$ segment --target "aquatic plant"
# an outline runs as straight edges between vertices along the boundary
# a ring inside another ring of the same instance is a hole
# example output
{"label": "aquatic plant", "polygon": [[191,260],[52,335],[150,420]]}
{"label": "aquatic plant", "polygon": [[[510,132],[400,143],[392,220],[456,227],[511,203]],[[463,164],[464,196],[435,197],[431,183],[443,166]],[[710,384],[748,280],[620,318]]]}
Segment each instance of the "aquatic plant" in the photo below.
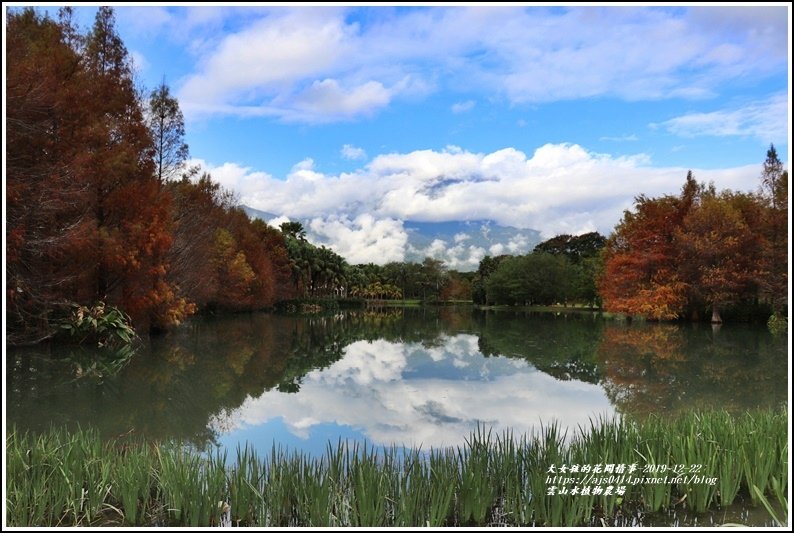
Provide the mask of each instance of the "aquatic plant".
{"label": "aquatic plant", "polygon": [[101,347],[118,347],[130,344],[136,338],[136,334],[132,326],[130,317],[116,307],[108,306],[101,301],[90,307],[81,305],[75,303],[71,304],[71,313],[60,324],[61,329],[73,342],[80,343],[92,342]]}
{"label": "aquatic plant", "polygon": [[[653,416],[641,422],[624,419],[596,419],[569,438],[553,423],[536,433],[515,438],[509,431],[499,435],[480,427],[460,447],[427,450],[377,447],[342,441],[328,445],[324,454],[318,457],[274,447],[269,456],[261,457],[250,446],[238,447],[231,461],[225,452],[202,453],[177,443],[150,444],[141,439],[102,439],[97,431],[53,429],[38,435],[9,430],[6,442],[7,526],[110,525],[213,526],[218,524],[269,527],[318,527],[538,525],[550,526],[623,525],[632,514],[689,509],[699,512],[732,502],[738,493],[745,494],[775,516],[768,497],[784,503],[788,483],[787,414],[782,410],[752,412],[737,416],[724,412],[690,413],[671,420]],[[644,476],[665,476],[666,482],[632,482]]]}

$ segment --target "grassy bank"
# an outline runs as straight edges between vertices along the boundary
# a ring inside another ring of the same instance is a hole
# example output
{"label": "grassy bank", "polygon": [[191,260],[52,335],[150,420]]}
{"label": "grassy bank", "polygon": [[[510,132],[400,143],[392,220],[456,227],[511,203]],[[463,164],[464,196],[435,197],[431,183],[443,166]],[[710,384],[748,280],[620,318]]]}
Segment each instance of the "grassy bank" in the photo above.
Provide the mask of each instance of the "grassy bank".
{"label": "grassy bank", "polygon": [[[7,526],[94,525],[172,525],[207,526],[224,522],[249,526],[356,526],[579,525],[609,523],[617,517],[665,510],[674,505],[700,511],[718,505],[728,505],[741,493],[761,504],[764,496],[784,495],[788,481],[786,412],[757,412],[736,416],[723,412],[693,413],[671,421],[655,417],[641,423],[609,421],[593,425],[567,441],[553,425],[536,436],[518,438],[478,431],[462,447],[426,451],[395,449],[385,451],[343,443],[329,446],[324,456],[318,458],[275,450],[263,458],[249,448],[238,450],[233,462],[221,453],[208,457],[172,444],[151,445],[141,441],[119,440],[103,442],[95,431],[54,431],[38,436],[10,431],[7,440]],[[625,487],[623,495],[559,494],[559,487],[578,484],[548,481],[562,465],[580,465],[580,473],[563,476],[580,478],[579,485]],[[615,476],[613,480],[581,482],[583,465],[626,465],[622,484],[616,474],[602,473],[596,477]],[[679,470],[690,478],[667,483],[631,482],[632,478],[676,476]],[[556,495],[548,495],[550,485],[558,486]]]}

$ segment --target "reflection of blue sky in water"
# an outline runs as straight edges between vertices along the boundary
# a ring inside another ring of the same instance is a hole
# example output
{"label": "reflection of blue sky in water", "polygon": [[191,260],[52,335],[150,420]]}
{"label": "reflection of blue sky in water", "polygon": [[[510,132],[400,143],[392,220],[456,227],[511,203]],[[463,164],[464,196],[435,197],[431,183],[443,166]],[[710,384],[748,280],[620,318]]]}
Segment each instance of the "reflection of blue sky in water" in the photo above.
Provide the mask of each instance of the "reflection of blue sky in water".
{"label": "reflection of blue sky in water", "polygon": [[613,415],[615,411],[600,386],[574,380],[561,381],[538,370],[523,360],[503,357],[483,357],[478,348],[478,338],[472,334],[445,338],[440,346],[427,348],[418,343],[404,344],[381,340],[356,342],[346,347],[344,357],[327,368],[310,372],[303,379],[297,395],[271,390],[256,398],[248,398],[239,409],[217,416],[211,424],[222,433],[221,443],[232,448],[239,442],[251,441],[261,451],[269,451],[273,442],[313,452],[322,452],[328,440],[365,438],[377,445],[391,444],[430,447],[459,445],[481,422],[499,432],[509,428],[518,436],[556,420],[571,433],[580,425],[589,425],[590,418],[602,414]]}

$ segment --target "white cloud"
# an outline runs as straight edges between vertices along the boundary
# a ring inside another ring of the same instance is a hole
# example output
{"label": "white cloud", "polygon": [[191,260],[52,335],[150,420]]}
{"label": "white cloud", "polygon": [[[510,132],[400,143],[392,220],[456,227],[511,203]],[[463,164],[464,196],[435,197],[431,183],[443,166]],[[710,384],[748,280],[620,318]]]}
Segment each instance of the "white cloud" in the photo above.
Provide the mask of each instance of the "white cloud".
{"label": "white cloud", "polygon": [[321,244],[325,244],[352,264],[359,264],[374,263],[381,264],[393,261],[403,261],[405,248],[408,238],[401,221],[389,218],[383,219],[376,219],[370,214],[361,214],[352,220],[344,216],[317,217],[313,219],[307,229],[311,231],[311,240]]}
{"label": "white cloud", "polygon": [[465,101],[456,103],[451,106],[451,111],[456,114],[464,113],[471,110],[475,107],[476,103],[474,100],[469,100]]}
{"label": "white cloud", "polygon": [[366,387],[371,385],[375,382],[391,382],[401,379],[403,371],[406,367],[407,360],[403,345],[380,339],[373,341],[359,341],[348,346],[345,350],[345,356],[322,373],[323,381],[337,385],[346,386],[353,384],[360,387]]}
{"label": "white cloud", "polygon": [[685,137],[707,136],[754,136],[767,143],[785,143],[788,137],[788,124],[789,112],[787,94],[777,94],[765,101],[758,101],[736,109],[727,109],[705,113],[691,113],[674,118],[662,123],[671,133]]}
{"label": "white cloud", "polygon": [[460,243],[450,246],[446,241],[439,239],[435,239],[429,247],[417,249],[409,246],[409,251],[416,257],[433,257],[431,258],[442,260],[448,268],[460,271],[469,271],[476,270],[481,260],[487,253],[485,249],[479,246],[473,245],[466,246]]}
{"label": "white cloud", "polygon": [[615,136],[603,136],[598,139],[602,141],[625,142],[631,142],[639,140],[636,134],[629,134],[631,135]]}
{"label": "white cloud", "polygon": [[318,121],[335,120],[369,114],[387,105],[391,98],[391,92],[378,81],[369,81],[350,88],[343,88],[336,79],[325,79],[321,81],[316,81],[295,99],[295,111],[284,116],[293,120]]}
{"label": "white cloud", "polygon": [[344,144],[340,152],[341,156],[345,159],[352,160],[361,160],[367,158],[366,151],[362,148],[349,144]]}
{"label": "white cloud", "polygon": [[266,221],[269,225],[275,228],[279,228],[282,224],[287,222],[291,222],[290,218],[285,216],[280,216],[273,219]]}
{"label": "white cloud", "polygon": [[306,87],[304,94],[291,105],[284,105],[284,100],[294,97],[294,84],[333,70],[337,63],[349,50],[348,34],[353,29],[335,14],[337,10],[314,9],[300,10],[272,10],[261,18],[252,17],[253,22],[240,31],[224,36],[217,48],[203,63],[199,71],[188,77],[179,89],[179,97],[186,109],[216,111],[224,109],[233,113],[237,106],[242,106],[240,113],[246,114],[260,106],[275,114],[289,115],[297,111],[309,112],[315,107],[321,110],[328,104],[353,98],[345,104],[351,107],[361,92],[372,92],[372,85],[345,90],[333,79],[316,79]]}
{"label": "white cloud", "polygon": [[[351,8],[275,8],[250,11],[209,11],[208,20],[189,22],[202,30],[196,46],[198,62],[193,73],[186,77],[178,93],[183,109],[189,112],[271,116],[286,120],[308,122],[347,120],[376,113],[396,99],[464,85],[469,91],[508,99],[511,103],[552,101],[603,96],[632,100],[675,98],[701,99],[714,95],[728,80],[760,78],[784,72],[788,63],[786,7],[722,7],[678,8],[570,7],[553,10],[545,7],[489,7],[483,6],[396,10],[369,10],[366,17]],[[180,17],[161,9],[153,27],[174,32]],[[452,104],[452,112],[464,112],[474,108],[475,99]]]}
{"label": "white cloud", "polygon": [[[307,158],[293,165],[292,170],[293,173],[300,173],[304,171],[308,172],[313,170],[314,162],[312,158]],[[307,174],[304,172],[302,175],[306,176]]]}
{"label": "white cloud", "polygon": [[[490,220],[502,225],[539,230],[545,239],[561,233],[577,234],[596,230],[607,236],[638,194],[653,196],[678,193],[689,169],[677,167],[653,167],[645,153],[619,157],[591,152],[576,144],[547,144],[538,148],[531,157],[511,147],[486,154],[459,150],[427,150],[379,155],[355,171],[336,175],[315,171],[310,159],[299,162],[285,180],[230,163],[215,167],[205,164],[205,168],[226,187],[236,191],[242,204],[295,219],[310,219],[309,237],[332,248],[352,262],[385,262],[402,259],[407,253],[407,234],[400,221],[432,222]],[[532,247],[520,239],[500,243],[488,237],[489,243],[478,248],[461,237],[428,244],[425,252],[431,252],[455,265],[465,266],[486,253],[495,254],[520,251]],[[758,187],[760,164],[745,167],[711,170],[691,169],[699,181],[713,181],[718,188],[751,191]]]}
{"label": "white cloud", "polygon": [[526,237],[519,235],[509,240],[507,248],[510,253],[515,255],[527,249],[528,243]]}
{"label": "white cloud", "polygon": [[239,198],[244,198],[258,194],[267,183],[274,179],[270,174],[264,172],[252,170],[250,167],[244,167],[234,163],[228,162],[218,166],[215,166],[201,159],[191,159],[184,164],[185,168],[197,166],[202,170],[210,173],[214,181],[218,183],[225,189],[234,193]]}

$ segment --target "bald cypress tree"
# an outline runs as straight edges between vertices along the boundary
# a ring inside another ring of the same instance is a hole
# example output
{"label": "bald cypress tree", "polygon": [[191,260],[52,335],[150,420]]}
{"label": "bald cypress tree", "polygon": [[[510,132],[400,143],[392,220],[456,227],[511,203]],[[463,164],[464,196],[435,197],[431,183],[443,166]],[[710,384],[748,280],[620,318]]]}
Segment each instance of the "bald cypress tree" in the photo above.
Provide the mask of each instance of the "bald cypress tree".
{"label": "bald cypress tree", "polygon": [[176,178],[179,174],[183,163],[189,155],[188,146],[184,141],[185,132],[184,119],[177,100],[170,93],[169,87],[163,81],[150,95],[147,120],[150,132],[154,142],[154,150],[155,173],[160,182],[166,181]]}
{"label": "bald cypress tree", "polygon": [[761,195],[766,208],[761,225],[764,239],[759,281],[761,295],[770,303],[775,314],[783,315],[787,309],[788,283],[788,172],[784,170],[774,145],[770,145],[761,176]]}

